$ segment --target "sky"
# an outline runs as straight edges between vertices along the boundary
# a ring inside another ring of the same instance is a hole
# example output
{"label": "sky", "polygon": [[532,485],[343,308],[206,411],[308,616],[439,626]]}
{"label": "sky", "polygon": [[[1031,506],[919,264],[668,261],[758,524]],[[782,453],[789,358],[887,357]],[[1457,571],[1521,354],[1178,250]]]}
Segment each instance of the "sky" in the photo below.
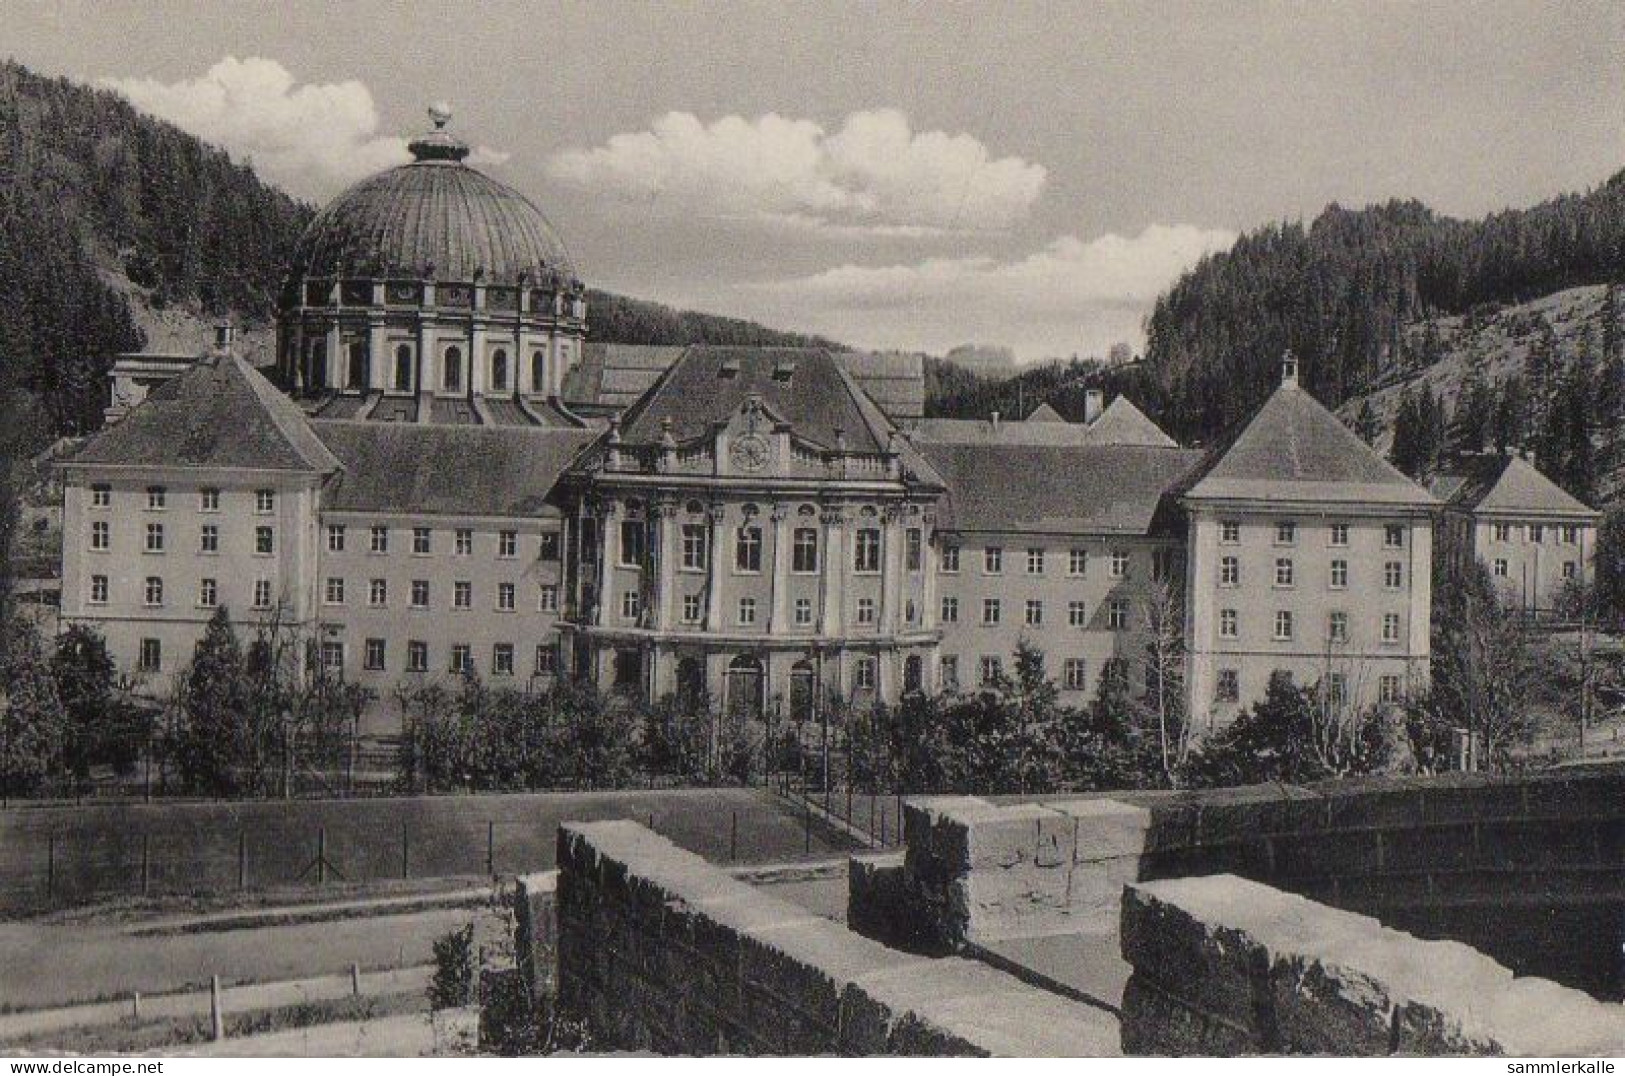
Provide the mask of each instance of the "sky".
{"label": "sky", "polygon": [[1009,346],[1024,360],[1104,352],[1116,340],[1141,345],[1143,319],[1158,293],[1203,255],[1270,221],[1311,220],[1324,207],[1414,197],[1449,215],[1478,215],[1597,185],[1625,165],[1625,6],[1614,2],[1392,3],[897,3],[617,2],[416,5],[379,0],[330,3],[0,2],[0,51],[34,69],[116,89],[141,107],[221,146],[291,193],[318,204],[368,173],[406,158],[405,139],[427,127],[426,106],[445,100],[479,167],[530,196],[561,232],[584,280],[605,289],[829,336],[857,346],[944,351],[963,342]]}

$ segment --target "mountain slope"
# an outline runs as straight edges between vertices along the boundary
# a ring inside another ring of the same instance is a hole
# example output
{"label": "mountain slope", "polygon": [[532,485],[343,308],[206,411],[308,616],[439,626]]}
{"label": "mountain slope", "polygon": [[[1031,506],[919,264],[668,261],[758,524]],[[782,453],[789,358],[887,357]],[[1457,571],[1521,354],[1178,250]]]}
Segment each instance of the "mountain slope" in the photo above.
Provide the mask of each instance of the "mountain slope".
{"label": "mountain slope", "polygon": [[[273,335],[270,323],[284,265],[314,209],[259,180],[251,167],[169,124],[142,114],[117,94],[35,74],[14,62],[0,62],[0,397],[12,408],[42,411],[48,432],[73,435],[97,428],[106,398],[104,375],[116,352],[140,349],[187,353],[204,348],[213,322],[227,316],[238,322],[249,358],[269,360]],[[589,295],[590,337],[625,343],[696,343],[825,344],[819,338],[777,331],[751,322],[690,312],[601,292]]]}
{"label": "mountain slope", "polygon": [[1395,202],[1351,212],[1333,204],[1308,227],[1296,223],[1268,226],[1245,235],[1228,251],[1207,257],[1159,299],[1148,321],[1147,372],[1167,393],[1167,410],[1160,419],[1183,438],[1210,436],[1250,411],[1273,387],[1280,354],[1289,347],[1298,354],[1308,386],[1330,406],[1377,387],[1417,362],[1412,326],[1426,319],[1523,302],[1567,288],[1604,283],[1625,273],[1625,171],[1593,190],[1468,222],[1439,215],[1417,202]]}

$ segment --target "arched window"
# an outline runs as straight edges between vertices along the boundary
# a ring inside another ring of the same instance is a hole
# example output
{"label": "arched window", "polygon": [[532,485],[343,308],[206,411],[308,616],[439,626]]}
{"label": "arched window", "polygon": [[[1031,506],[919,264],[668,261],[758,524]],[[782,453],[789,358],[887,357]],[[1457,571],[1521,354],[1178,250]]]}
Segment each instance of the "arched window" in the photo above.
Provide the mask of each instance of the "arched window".
{"label": "arched window", "polygon": [[412,388],[413,378],[413,355],[411,345],[401,344],[395,349],[394,389],[406,392]]}
{"label": "arched window", "polygon": [[499,348],[492,353],[491,360],[491,388],[496,391],[508,391],[508,356],[505,349]]}
{"label": "arched window", "polygon": [[460,348],[453,346],[445,348],[442,381],[444,389],[448,391],[459,391],[462,386],[462,354]]}
{"label": "arched window", "polygon": [[546,364],[545,351],[538,349],[532,352],[531,361],[531,392],[536,393],[544,393],[547,387],[546,376]]}
{"label": "arched window", "polygon": [[367,389],[370,384],[369,346],[365,339],[351,340],[348,346],[348,373],[347,387],[351,389]]}

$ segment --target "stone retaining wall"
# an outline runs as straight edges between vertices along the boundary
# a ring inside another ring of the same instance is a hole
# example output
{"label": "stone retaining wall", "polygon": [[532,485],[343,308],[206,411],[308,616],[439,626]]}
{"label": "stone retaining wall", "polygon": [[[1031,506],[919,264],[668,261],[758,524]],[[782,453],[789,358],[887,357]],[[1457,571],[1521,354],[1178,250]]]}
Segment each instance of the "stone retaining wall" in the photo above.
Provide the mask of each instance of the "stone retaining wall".
{"label": "stone retaining wall", "polygon": [[1134,880],[1231,873],[1365,914],[1421,935],[1466,940],[1522,974],[1542,975],[1614,1000],[1625,994],[1625,769],[1617,768],[1498,779],[1481,775],[1338,782],[1306,787],[1275,786],[1134,797],[1135,803],[1090,798],[1001,805],[972,797],[921,797],[905,803],[905,886],[910,905],[937,946],[949,951],[984,939],[1111,927],[1120,886]]}
{"label": "stone retaining wall", "polygon": [[1354,1056],[1398,1054],[1507,1054],[1528,1056],[1613,1055],[1625,1044],[1625,1009],[1542,979],[1516,978],[1510,970],[1468,946],[1448,941],[1424,941],[1383,926],[1374,919],[1333,908],[1238,877],[1223,875],[1132,884],[1124,890],[1121,926],[1122,952],[1134,969],[1122,1002],[1123,1049],[1130,1054],[1223,1055],[1270,1052]]}
{"label": "stone retaining wall", "polygon": [[975,961],[903,954],[751,887],[633,822],[569,823],[559,829],[558,954],[560,1004],[585,1016],[596,1034],[611,1048],[687,1053],[1099,1056],[1119,1051],[1118,1024],[1110,1014],[1039,990]]}

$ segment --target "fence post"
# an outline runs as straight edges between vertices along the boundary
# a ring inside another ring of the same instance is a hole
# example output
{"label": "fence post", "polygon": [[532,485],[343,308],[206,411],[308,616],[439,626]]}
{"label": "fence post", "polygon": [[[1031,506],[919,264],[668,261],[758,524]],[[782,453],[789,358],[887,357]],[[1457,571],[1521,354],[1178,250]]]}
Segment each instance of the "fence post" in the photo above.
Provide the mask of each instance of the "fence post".
{"label": "fence post", "polygon": [[804,852],[810,853],[811,847],[811,799],[805,795],[807,790],[803,789],[804,819]]}
{"label": "fence post", "polygon": [[407,879],[409,875],[409,839],[407,822],[403,820],[401,824],[401,880]]}
{"label": "fence post", "polygon": [[361,997],[360,973],[359,964],[354,961],[351,966],[351,975],[352,995],[355,997]]}
{"label": "fence post", "polygon": [[54,834],[49,834],[48,840],[47,887],[47,894],[48,900],[54,900],[55,890],[56,859],[55,855],[56,839]]}
{"label": "fence post", "polygon": [[243,890],[247,888],[248,870],[246,835],[246,830],[239,828],[238,843],[238,890]]}
{"label": "fence post", "polygon": [[487,843],[486,874],[493,878],[497,875],[494,869],[494,820],[488,820],[487,829]]}
{"label": "fence post", "polygon": [[218,1042],[224,1038],[224,1025],[219,975],[211,975],[210,982],[211,1039]]}
{"label": "fence post", "polygon": [[141,1020],[141,995],[139,991],[132,992],[132,1020],[137,1021]]}
{"label": "fence post", "polygon": [[733,810],[731,820],[730,847],[729,857],[731,862],[737,861],[738,821],[738,812]]}
{"label": "fence post", "polygon": [[318,828],[318,839],[317,862],[318,886],[325,885],[327,871],[326,838],[325,825]]}
{"label": "fence post", "polygon": [[142,836],[141,849],[141,871],[140,876],[141,894],[144,898],[149,895],[150,875],[150,834],[144,832]]}

